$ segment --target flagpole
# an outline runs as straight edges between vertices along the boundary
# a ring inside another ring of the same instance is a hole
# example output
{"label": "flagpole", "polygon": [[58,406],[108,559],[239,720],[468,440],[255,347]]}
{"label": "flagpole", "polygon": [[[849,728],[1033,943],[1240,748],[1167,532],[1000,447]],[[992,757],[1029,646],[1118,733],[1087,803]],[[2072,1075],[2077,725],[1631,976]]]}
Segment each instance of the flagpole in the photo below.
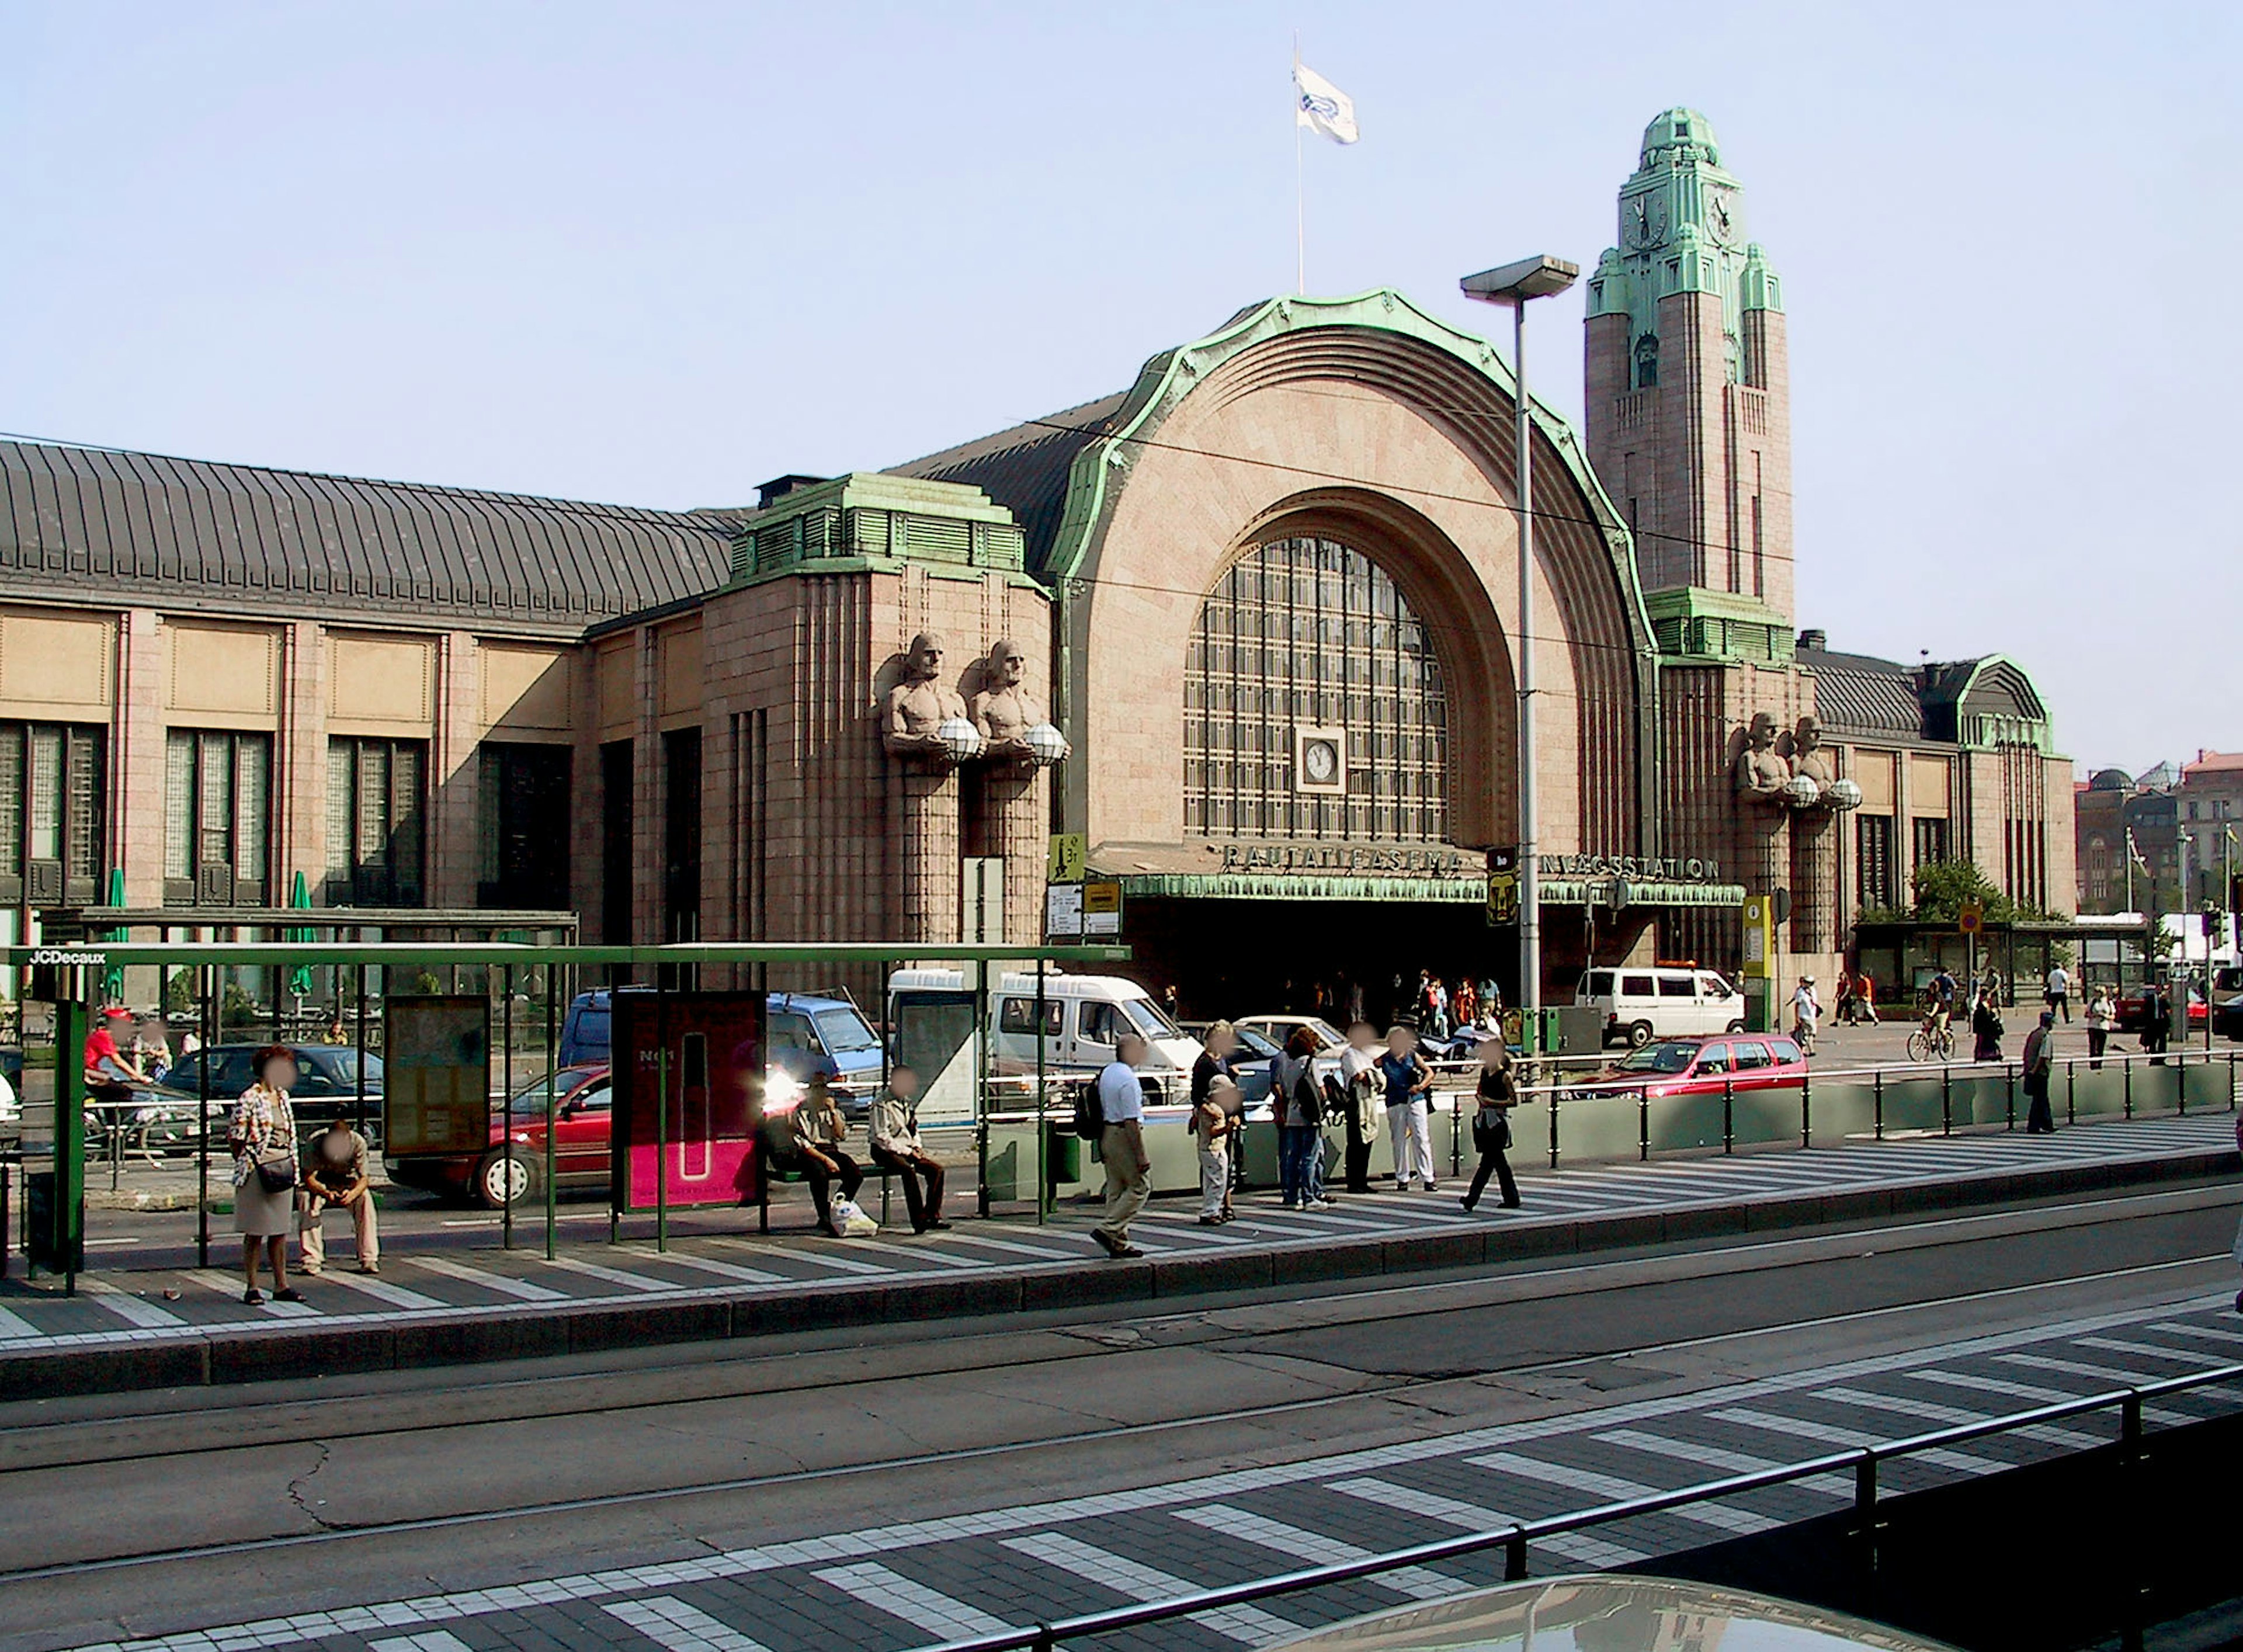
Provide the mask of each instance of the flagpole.
{"label": "flagpole", "polygon": [[1305,237],[1304,168],[1300,105],[1298,34],[1296,30],[1293,43],[1293,124],[1296,143],[1297,219],[1297,293],[1305,297]]}

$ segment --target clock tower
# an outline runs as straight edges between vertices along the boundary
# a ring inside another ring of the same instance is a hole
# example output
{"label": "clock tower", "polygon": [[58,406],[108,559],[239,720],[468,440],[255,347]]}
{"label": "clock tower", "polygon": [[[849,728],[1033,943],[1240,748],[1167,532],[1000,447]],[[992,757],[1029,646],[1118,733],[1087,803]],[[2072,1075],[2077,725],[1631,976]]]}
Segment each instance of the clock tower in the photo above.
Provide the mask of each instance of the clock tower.
{"label": "clock tower", "polygon": [[1645,129],[1638,166],[1619,193],[1618,245],[1606,251],[1587,287],[1586,421],[1591,462],[1634,534],[1641,583],[1662,652],[1786,662],[1792,657],[1793,561],[1788,352],[1779,283],[1757,245],[1746,240],[1741,186],[1724,167],[1712,126],[1697,111],[1677,107],[1661,113]]}

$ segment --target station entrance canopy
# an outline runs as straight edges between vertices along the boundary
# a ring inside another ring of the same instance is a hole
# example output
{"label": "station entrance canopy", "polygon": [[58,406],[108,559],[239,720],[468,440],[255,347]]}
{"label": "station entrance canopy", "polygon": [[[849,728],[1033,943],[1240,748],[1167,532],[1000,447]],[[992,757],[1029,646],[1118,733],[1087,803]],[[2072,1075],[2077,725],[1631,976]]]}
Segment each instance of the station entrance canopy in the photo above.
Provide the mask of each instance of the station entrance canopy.
{"label": "station entrance canopy", "polygon": [[[1428,902],[1478,906],[1486,902],[1487,881],[1479,853],[1445,845],[1209,840],[1189,844],[1101,844],[1087,857],[1093,876],[1118,882],[1128,897],[1216,900]],[[1546,905],[1736,907],[1746,896],[1742,887],[1719,881],[1720,866],[1710,860],[1652,857],[1544,856],[1540,889]]]}

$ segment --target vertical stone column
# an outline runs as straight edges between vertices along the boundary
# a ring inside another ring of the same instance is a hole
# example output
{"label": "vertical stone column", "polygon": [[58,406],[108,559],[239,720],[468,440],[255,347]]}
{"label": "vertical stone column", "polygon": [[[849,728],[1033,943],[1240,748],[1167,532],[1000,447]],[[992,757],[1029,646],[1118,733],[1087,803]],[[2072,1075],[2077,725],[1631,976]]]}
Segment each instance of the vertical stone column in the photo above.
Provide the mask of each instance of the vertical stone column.
{"label": "vertical stone column", "polygon": [[1792,868],[1788,810],[1746,798],[1740,800],[1737,813],[1737,860],[1739,871],[1748,893],[1769,893],[1789,887]]}
{"label": "vertical stone column", "polygon": [[289,902],[296,873],[301,872],[316,902],[327,868],[327,792],[329,657],[322,629],[316,623],[299,621],[289,625],[283,636],[282,684],[273,785],[273,882],[268,890],[268,904],[283,907]]}
{"label": "vertical stone column", "polygon": [[1002,857],[1005,866],[1005,939],[1008,944],[1037,944],[1042,938],[1044,873],[1047,847],[1047,819],[1042,770],[1026,764],[991,764],[983,773],[989,853]]}
{"label": "vertical stone column", "polygon": [[135,607],[120,615],[116,704],[109,777],[111,865],[123,869],[127,904],[150,908],[163,904],[166,745],[167,732],[164,711],[163,640],[157,610]]}
{"label": "vertical stone column", "polygon": [[960,826],[960,781],[957,770],[921,759],[892,762],[889,781],[893,860],[892,887],[897,893],[898,910],[892,914],[898,934],[904,939],[932,944],[950,944],[959,940],[961,869]]}
{"label": "vertical stone column", "polygon": [[1833,907],[1835,890],[1836,814],[1826,806],[1799,810],[1791,819],[1789,945],[1793,953],[1822,954],[1835,951]]}
{"label": "vertical stone column", "polygon": [[473,634],[462,631],[446,632],[439,640],[435,711],[430,752],[431,792],[428,844],[428,901],[434,907],[465,908],[475,907],[481,850],[478,666]]}

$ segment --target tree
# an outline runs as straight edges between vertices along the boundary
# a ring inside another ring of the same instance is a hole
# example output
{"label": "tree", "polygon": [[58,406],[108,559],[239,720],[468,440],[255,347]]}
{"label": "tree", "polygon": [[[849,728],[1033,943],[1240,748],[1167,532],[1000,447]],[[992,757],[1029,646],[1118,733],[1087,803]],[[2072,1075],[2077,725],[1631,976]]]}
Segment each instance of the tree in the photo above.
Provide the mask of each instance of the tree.
{"label": "tree", "polygon": [[1975,903],[1982,907],[1984,920],[1992,925],[2045,917],[2038,909],[2019,905],[2000,890],[1973,861],[1966,860],[1950,860],[1918,865],[1913,876],[1914,914],[1918,921],[1952,924],[1958,921],[1963,906]]}

